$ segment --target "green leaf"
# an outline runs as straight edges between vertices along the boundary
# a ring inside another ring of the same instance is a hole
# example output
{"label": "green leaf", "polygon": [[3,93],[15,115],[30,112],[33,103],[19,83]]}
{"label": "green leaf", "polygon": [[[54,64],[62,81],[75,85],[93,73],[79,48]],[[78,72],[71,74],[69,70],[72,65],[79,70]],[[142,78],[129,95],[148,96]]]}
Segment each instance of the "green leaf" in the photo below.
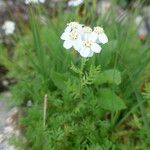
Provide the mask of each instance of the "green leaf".
{"label": "green leaf", "polygon": [[145,86],[145,92],[143,94],[144,98],[150,100],[150,83],[147,83]]}
{"label": "green leaf", "polygon": [[105,88],[103,89],[101,89],[99,93],[99,97],[98,97],[100,101],[99,105],[104,109],[111,111],[118,111],[122,109],[125,109],[126,108],[125,104],[122,99],[109,89]]}
{"label": "green leaf", "polygon": [[53,71],[52,70],[51,76],[52,80],[54,83],[57,88],[58,86],[58,88],[63,90],[65,87],[66,86],[65,81],[69,80],[68,79],[68,74],[66,73],[60,73]]}
{"label": "green leaf", "polygon": [[102,72],[96,81],[97,84],[101,84],[106,83],[113,84],[113,83],[117,85],[119,85],[121,82],[121,73],[116,69],[109,69],[111,70],[107,70],[103,72]]}
{"label": "green leaf", "polygon": [[103,50],[100,55],[99,57],[98,55],[99,59],[99,64],[101,64],[102,68],[106,68],[111,62],[112,57],[112,53],[116,51],[116,48],[118,44],[117,40],[113,40],[111,41],[110,41],[106,44],[105,44],[102,46]]}

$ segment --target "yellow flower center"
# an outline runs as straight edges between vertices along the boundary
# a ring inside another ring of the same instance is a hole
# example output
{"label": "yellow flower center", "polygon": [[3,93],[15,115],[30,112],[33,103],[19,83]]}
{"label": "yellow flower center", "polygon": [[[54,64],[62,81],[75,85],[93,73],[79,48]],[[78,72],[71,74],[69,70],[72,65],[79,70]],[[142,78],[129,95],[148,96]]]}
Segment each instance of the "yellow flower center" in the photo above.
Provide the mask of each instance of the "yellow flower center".
{"label": "yellow flower center", "polygon": [[83,32],[87,33],[91,33],[92,31],[93,30],[89,27],[83,27]]}
{"label": "yellow flower center", "polygon": [[92,41],[88,40],[84,41],[83,42],[84,46],[88,48],[90,48],[92,45]]}
{"label": "yellow flower center", "polygon": [[98,34],[103,33],[104,32],[103,28],[99,27],[94,27],[94,32]]}
{"label": "yellow flower center", "polygon": [[77,31],[73,30],[74,31],[71,31],[69,35],[72,40],[76,40],[78,38],[78,34]]}

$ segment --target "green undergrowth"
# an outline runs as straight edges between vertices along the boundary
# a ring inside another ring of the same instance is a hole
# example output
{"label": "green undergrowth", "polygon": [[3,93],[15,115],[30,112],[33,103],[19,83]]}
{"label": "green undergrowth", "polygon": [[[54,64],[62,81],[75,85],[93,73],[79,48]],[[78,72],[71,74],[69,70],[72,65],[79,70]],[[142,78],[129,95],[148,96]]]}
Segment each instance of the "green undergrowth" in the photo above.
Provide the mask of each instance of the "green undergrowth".
{"label": "green undergrowth", "polygon": [[[116,16],[114,7],[107,13],[107,17],[98,16],[94,15],[95,6],[91,7],[86,6],[84,16],[80,16],[77,10],[62,13],[60,12],[57,16],[48,18],[47,23],[44,24],[38,19],[40,15],[36,10],[30,12],[30,26],[24,35],[18,35],[14,49],[13,56],[9,56],[9,51],[1,44],[1,50],[0,61],[9,69],[8,77],[14,78],[18,82],[10,88],[14,97],[14,103],[22,107],[24,115],[20,120],[20,124],[24,127],[23,132],[27,140],[25,144],[18,143],[22,149],[35,150],[126,150],[132,149],[143,150],[150,148],[150,114],[149,110],[150,91],[150,87],[148,83],[150,74],[149,70],[150,66],[149,62],[150,58],[149,44],[149,39],[143,43],[139,40],[136,27],[133,21],[134,14],[130,15],[127,22],[123,24],[115,20]],[[103,25],[110,41],[106,45],[102,45],[102,53],[96,54],[91,58],[85,59],[80,56],[73,50],[67,50],[63,48],[63,44],[60,37],[64,30],[65,24],[74,20],[92,26]],[[29,100],[32,101],[32,107],[27,107],[26,105]],[[46,107],[44,107],[44,101],[46,101]],[[43,100],[46,94],[47,99]]]}

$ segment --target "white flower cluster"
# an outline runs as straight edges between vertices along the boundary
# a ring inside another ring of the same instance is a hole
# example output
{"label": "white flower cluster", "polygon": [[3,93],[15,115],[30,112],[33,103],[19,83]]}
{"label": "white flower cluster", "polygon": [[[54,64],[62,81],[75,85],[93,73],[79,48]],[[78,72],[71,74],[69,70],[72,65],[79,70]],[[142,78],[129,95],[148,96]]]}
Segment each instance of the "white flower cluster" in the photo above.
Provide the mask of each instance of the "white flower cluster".
{"label": "white flower cluster", "polygon": [[83,0],[69,0],[68,5],[68,6],[72,6],[75,7],[83,3]]}
{"label": "white flower cluster", "polygon": [[43,3],[47,0],[25,0],[25,4],[35,3],[39,4],[37,3]]}
{"label": "white flower cluster", "polygon": [[92,57],[94,53],[99,53],[101,52],[101,48],[100,44],[104,44],[108,42],[108,39],[102,27],[97,26],[96,28],[95,26],[93,31],[90,27],[82,25],[76,22],[71,22],[69,23],[68,23],[66,28],[63,34],[61,35],[61,39],[64,40],[63,46],[67,49],[69,49],[73,47],[81,56],[86,58],[87,57]]}
{"label": "white flower cluster", "polygon": [[6,35],[13,34],[13,33],[15,30],[15,23],[11,21],[7,20],[8,21],[5,21],[2,27],[2,31],[3,29]]}

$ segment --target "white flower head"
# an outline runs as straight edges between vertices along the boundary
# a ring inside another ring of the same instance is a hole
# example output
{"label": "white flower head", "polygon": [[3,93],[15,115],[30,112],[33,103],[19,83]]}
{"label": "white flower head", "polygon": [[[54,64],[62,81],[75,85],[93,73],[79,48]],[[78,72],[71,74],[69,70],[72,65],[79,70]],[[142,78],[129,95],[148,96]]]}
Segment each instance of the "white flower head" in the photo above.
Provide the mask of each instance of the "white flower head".
{"label": "white flower head", "polygon": [[68,5],[69,6],[73,6],[74,7],[78,6],[83,3],[83,0],[69,0]]}
{"label": "white flower head", "polygon": [[74,29],[75,30],[73,30],[70,32],[65,32],[61,35],[61,39],[64,40],[64,44],[63,45],[66,49],[70,49],[72,47],[76,50],[78,51],[80,47],[81,43],[81,38],[78,32]]}
{"label": "white flower head", "polygon": [[66,28],[65,31],[66,32],[71,32],[72,30],[76,30],[80,32],[82,28],[82,25],[77,22],[72,22],[68,23]]}
{"label": "white flower head", "polygon": [[6,35],[13,34],[15,29],[15,23],[11,21],[5,21],[2,27],[2,28],[4,31]]}
{"label": "white flower head", "polygon": [[92,35],[91,38],[89,37],[90,38],[83,41],[82,40],[82,44],[80,48],[79,52],[82,57],[92,57],[94,53],[100,53],[101,52],[101,48],[100,45],[99,45],[95,42],[92,40]]}
{"label": "white flower head", "polygon": [[92,34],[93,38],[95,38],[96,39],[98,43],[100,43],[104,44],[108,42],[108,38],[104,31],[102,27],[96,26],[98,27],[94,27],[94,30]]}
{"label": "white flower head", "polygon": [[108,39],[105,33],[104,32],[103,28],[99,27],[95,27],[93,32],[90,27],[86,26],[84,26],[76,22],[72,22],[68,24],[64,32],[61,36],[61,39],[65,41],[64,42],[63,46],[67,49],[69,49],[73,47],[81,56],[86,58],[87,57],[92,57],[94,53],[100,53],[101,51],[101,46],[97,43],[101,43],[104,44],[108,42]]}
{"label": "white flower head", "polygon": [[36,4],[41,3],[43,3],[47,0],[25,0],[25,4],[36,3]]}

